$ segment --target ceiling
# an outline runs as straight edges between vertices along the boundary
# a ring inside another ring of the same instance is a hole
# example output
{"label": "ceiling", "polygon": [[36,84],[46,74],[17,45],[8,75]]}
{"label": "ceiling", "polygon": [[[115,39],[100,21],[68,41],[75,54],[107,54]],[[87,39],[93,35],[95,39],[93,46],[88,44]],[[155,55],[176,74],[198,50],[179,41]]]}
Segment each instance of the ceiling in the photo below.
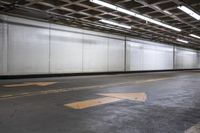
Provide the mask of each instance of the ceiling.
{"label": "ceiling", "polygon": [[[163,22],[170,25],[181,29],[183,31],[178,32],[156,25],[126,14],[121,13],[105,7],[92,3],[88,0],[0,0],[0,12],[3,14],[7,14],[12,15],[32,18],[50,22],[78,27],[95,30],[107,32],[111,32],[115,34],[120,34],[130,36],[147,40],[152,40],[158,42],[162,42],[174,45],[182,46],[196,49],[200,50],[200,40],[189,36],[190,33],[200,36],[200,21],[193,18],[176,7],[180,5],[185,5],[190,8],[197,13],[200,14],[200,0],[103,0],[103,1],[143,15]],[[105,19],[132,26],[132,29],[125,29],[120,27],[114,26],[100,22],[101,19]],[[185,44],[176,40],[177,38],[189,41],[189,43]]]}

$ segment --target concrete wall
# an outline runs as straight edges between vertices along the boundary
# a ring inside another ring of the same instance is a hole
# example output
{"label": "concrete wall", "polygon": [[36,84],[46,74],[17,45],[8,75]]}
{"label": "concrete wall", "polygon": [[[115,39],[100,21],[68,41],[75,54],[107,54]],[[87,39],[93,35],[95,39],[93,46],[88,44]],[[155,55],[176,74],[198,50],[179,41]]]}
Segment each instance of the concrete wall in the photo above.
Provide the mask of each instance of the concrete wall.
{"label": "concrete wall", "polygon": [[5,23],[0,23],[0,74],[6,74],[7,70],[7,46],[8,48],[7,43],[7,24]]}
{"label": "concrete wall", "polygon": [[183,69],[198,68],[199,66],[199,55],[197,51],[189,49],[180,48],[176,48],[175,57],[175,65],[176,69]]}
{"label": "concrete wall", "polygon": [[8,39],[9,37],[8,44],[8,71],[7,69],[8,74],[19,74],[34,73],[32,74],[39,73],[48,73],[49,55],[49,31],[44,29],[32,27],[22,26],[9,24],[8,27]]}
{"label": "concrete wall", "polygon": [[0,73],[3,73],[3,33],[4,35],[3,30],[4,32],[3,28],[3,24],[1,23],[0,23]]}
{"label": "concrete wall", "polygon": [[199,51],[197,52],[198,56],[198,68],[200,68],[200,52]]}
{"label": "concrete wall", "polygon": [[50,49],[50,58],[49,56],[50,64],[50,72],[53,73],[60,73],[67,72],[65,73],[72,72],[70,73],[77,72],[82,72],[82,67],[83,43],[83,35],[81,34],[67,32],[63,31],[55,30],[51,30]]}
{"label": "concrete wall", "polygon": [[[7,53],[1,56],[0,61],[1,63],[2,61],[1,57],[6,56],[7,58],[7,69],[4,73],[0,70],[0,75],[12,75],[37,74],[60,73],[69,73],[92,72],[124,71],[125,49],[125,44],[124,37],[102,33],[79,29],[63,26],[52,24],[45,23],[12,17],[5,17],[0,19],[5,19],[9,22],[5,25],[1,24],[0,28],[2,32],[6,31],[7,33],[8,42],[4,44],[8,46]],[[2,37],[4,33],[1,33],[0,41],[3,41]],[[3,52],[3,46],[1,42],[0,48]],[[0,65],[2,67],[2,62]],[[6,27],[6,30],[3,28]]]}
{"label": "concrete wall", "polygon": [[162,70],[173,69],[173,46],[172,46],[161,44],[150,42],[133,39],[129,39],[127,42],[127,69],[128,71],[145,70]]}
{"label": "concrete wall", "polygon": [[180,48],[176,48],[175,55],[173,55],[174,51],[173,47],[168,45],[146,41],[129,38],[125,38],[124,36],[120,36],[86,30],[52,24],[6,16],[0,16],[2,23],[0,23],[0,75],[15,75],[38,74],[61,73],[70,73],[93,72],[125,71],[129,71],[148,70],[162,70],[173,69],[175,56],[175,69],[195,68],[199,67],[199,56],[196,51]]}
{"label": "concrete wall", "polygon": [[124,47],[125,43],[123,37],[113,36],[106,34],[99,34],[96,32],[92,32],[78,29],[74,29],[67,27],[55,25],[51,25],[50,36],[50,58],[49,56],[50,64],[50,73],[66,73],[89,72],[96,72],[119,71],[124,71]]}

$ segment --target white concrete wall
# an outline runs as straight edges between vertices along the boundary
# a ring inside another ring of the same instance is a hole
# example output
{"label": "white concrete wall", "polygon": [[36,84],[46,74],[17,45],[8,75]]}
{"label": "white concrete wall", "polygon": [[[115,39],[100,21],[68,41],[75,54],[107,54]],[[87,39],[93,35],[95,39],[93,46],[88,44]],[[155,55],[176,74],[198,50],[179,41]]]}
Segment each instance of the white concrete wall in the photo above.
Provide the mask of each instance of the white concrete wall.
{"label": "white concrete wall", "polygon": [[0,74],[4,73],[3,72],[3,42],[4,28],[3,23],[0,23]]}
{"label": "white concrete wall", "polygon": [[109,39],[108,42],[108,71],[124,71],[125,69],[125,42],[123,40]]}
{"label": "white concrete wall", "polygon": [[[173,69],[173,47],[168,45],[146,41],[129,38],[125,42],[125,37],[103,33],[69,27],[35,21],[0,15],[0,19],[7,22],[0,23],[0,75],[15,75],[38,74],[61,73],[70,73],[93,72],[125,71],[125,66],[127,71],[150,70],[162,70]],[[175,63],[176,69],[184,69],[200,67],[200,58],[196,51],[192,51],[187,49],[177,48],[175,56],[176,58]]]}
{"label": "white concrete wall", "polygon": [[127,69],[128,71],[147,70],[162,70],[173,69],[173,47],[167,45],[150,42],[137,40],[135,39],[129,39],[129,41],[127,41]]}
{"label": "white concrete wall", "polygon": [[84,35],[84,43],[83,41],[84,46],[83,51],[84,51],[83,56],[83,71],[86,72],[103,72],[108,71],[108,39],[106,39],[102,37],[95,36],[89,35]]}
{"label": "white concrete wall", "polygon": [[8,74],[7,73],[7,46],[8,48],[7,43],[7,24],[5,23],[0,23],[0,75]]}
{"label": "white concrete wall", "polygon": [[198,52],[198,68],[200,68],[200,52]]}
{"label": "white concrete wall", "polygon": [[49,61],[49,31],[45,29],[32,27],[16,25],[9,24],[8,27],[8,39],[9,37],[8,44],[8,68],[7,73],[10,74],[26,74],[30,73],[35,74],[44,73],[48,73],[49,69],[48,67]]}
{"label": "white concrete wall", "polygon": [[51,30],[50,53],[50,72],[53,73],[65,73],[82,72],[82,60],[83,50],[82,48],[83,46],[82,41],[83,43],[83,38],[82,34],[73,33],[62,31],[55,30]]}
{"label": "white concrete wall", "polygon": [[175,57],[175,65],[176,69],[186,69],[199,68],[199,57],[197,51],[192,50],[188,49],[184,49],[179,47],[176,48]]}
{"label": "white concrete wall", "polygon": [[107,38],[107,37],[98,36],[94,35],[90,35],[83,33],[78,33],[67,31],[55,30],[51,30],[50,33],[50,72],[53,73],[63,73],[86,72],[95,72],[118,71],[123,71],[124,69],[124,45],[125,45],[123,40]]}
{"label": "white concrete wall", "polygon": [[[85,30],[69,27],[52,24],[45,23],[29,20],[11,17],[7,17],[6,19],[11,22],[4,26],[0,25],[1,32],[4,32],[3,28],[7,28],[8,33],[6,34],[8,38],[8,42],[5,43],[7,48],[6,50],[3,50],[3,42],[0,46],[0,51],[5,51],[8,53],[5,55],[1,52],[0,62],[1,62],[3,62],[3,56],[8,56],[7,57],[6,75],[16,75],[37,74],[60,73],[69,73],[92,72],[124,71],[124,64],[125,60],[124,55],[125,46],[124,37],[102,33]],[[0,75],[4,75],[2,66],[3,67],[2,63],[0,63]],[[1,33],[0,40],[2,43],[4,34]]]}

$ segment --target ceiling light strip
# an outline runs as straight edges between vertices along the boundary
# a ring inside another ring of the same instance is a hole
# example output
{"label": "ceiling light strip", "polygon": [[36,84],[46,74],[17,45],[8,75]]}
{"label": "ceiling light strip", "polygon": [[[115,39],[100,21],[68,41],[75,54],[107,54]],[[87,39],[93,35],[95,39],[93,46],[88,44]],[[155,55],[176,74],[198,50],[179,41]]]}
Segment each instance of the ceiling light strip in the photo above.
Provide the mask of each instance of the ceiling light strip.
{"label": "ceiling light strip", "polygon": [[104,6],[117,11],[133,16],[144,20],[158,25],[174,30],[180,32],[181,30],[181,29],[171,26],[156,20],[154,20],[148,17],[141,15],[125,9],[121,8],[117,6],[115,6],[111,4],[104,2],[100,0],[91,0],[89,1],[103,6]]}
{"label": "ceiling light strip", "polygon": [[169,15],[172,15],[172,13],[166,10],[162,11]]}
{"label": "ceiling light strip", "polygon": [[178,6],[177,8],[181,10],[194,18],[198,20],[200,20],[200,15],[199,15],[187,7],[185,6]]}
{"label": "ceiling light strip", "polygon": [[194,34],[189,34],[190,36],[195,38],[200,39],[200,36],[198,36]]}
{"label": "ceiling light strip", "polygon": [[130,29],[131,29],[131,26],[126,25],[117,23],[115,22],[102,19],[103,20],[98,20],[101,22],[113,25],[125,28]]}
{"label": "ceiling light strip", "polygon": [[185,43],[190,43],[188,41],[180,39],[176,39],[177,41]]}

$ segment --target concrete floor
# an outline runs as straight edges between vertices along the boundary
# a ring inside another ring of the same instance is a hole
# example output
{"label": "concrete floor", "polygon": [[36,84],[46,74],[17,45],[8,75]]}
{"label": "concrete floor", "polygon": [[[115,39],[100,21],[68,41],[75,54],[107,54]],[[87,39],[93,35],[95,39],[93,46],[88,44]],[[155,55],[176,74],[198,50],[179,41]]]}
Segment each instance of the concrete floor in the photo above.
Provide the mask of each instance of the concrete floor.
{"label": "concrete floor", "polygon": [[[0,132],[3,133],[185,133],[192,133],[189,129],[200,122],[200,71],[188,71],[186,72],[171,72],[136,74],[89,76],[51,78],[29,79],[7,80],[0,80]],[[147,97],[146,101],[121,100],[96,106],[92,106],[84,109],[75,109],[64,106],[65,104],[92,99],[101,98],[104,96],[97,95],[100,93],[145,93]],[[197,128],[196,133],[200,132]]]}

